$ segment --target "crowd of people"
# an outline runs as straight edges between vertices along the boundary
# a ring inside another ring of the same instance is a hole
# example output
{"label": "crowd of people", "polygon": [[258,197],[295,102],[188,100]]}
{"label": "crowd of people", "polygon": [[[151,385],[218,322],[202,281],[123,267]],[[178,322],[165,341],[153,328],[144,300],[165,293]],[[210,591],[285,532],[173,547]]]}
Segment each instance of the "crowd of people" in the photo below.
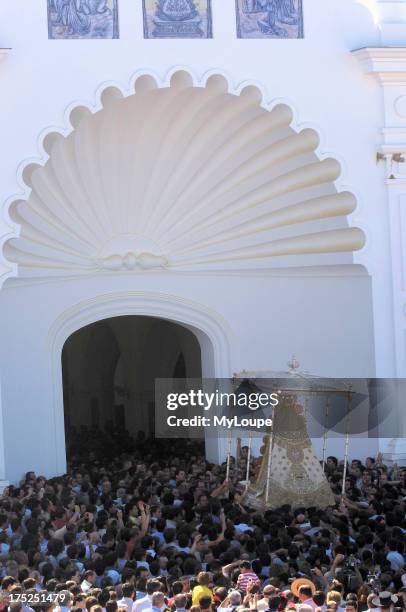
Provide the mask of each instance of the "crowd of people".
{"label": "crowd of people", "polygon": [[[207,464],[203,444],[189,440],[153,440],[140,437],[125,453],[112,456],[102,444],[91,448],[91,456],[79,452],[72,459],[67,475],[49,479],[29,471],[18,486],[9,486],[0,499],[0,552],[1,576],[0,611],[18,612],[30,609],[97,612],[189,611],[193,612],[272,611],[295,610],[302,612],[363,612],[376,609],[395,612],[406,610],[405,534],[406,530],[406,468],[384,466],[382,456],[349,463],[345,485],[346,496],[340,496],[344,465],[335,458],[329,456],[325,471],[336,497],[336,505],[327,509],[282,507],[261,512],[245,506],[240,481],[244,479],[246,464],[246,449],[241,446],[226,479],[226,467]],[[64,595],[59,601],[52,594]]]}

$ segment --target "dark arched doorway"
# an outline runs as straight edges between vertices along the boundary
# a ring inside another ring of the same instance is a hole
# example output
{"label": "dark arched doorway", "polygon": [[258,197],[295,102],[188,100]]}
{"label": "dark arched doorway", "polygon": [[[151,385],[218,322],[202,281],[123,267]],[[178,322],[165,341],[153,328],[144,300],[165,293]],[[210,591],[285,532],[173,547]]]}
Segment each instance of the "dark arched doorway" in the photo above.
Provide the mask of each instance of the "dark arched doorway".
{"label": "dark arched doorway", "polygon": [[156,378],[202,378],[202,366],[200,345],[195,335],[182,325],[159,318],[133,315],[108,318],[86,326],[72,334],[65,343],[62,354],[63,388],[66,445],[68,461],[93,456],[107,448],[111,451],[116,446],[123,452],[131,450],[137,440],[154,436],[154,387]]}

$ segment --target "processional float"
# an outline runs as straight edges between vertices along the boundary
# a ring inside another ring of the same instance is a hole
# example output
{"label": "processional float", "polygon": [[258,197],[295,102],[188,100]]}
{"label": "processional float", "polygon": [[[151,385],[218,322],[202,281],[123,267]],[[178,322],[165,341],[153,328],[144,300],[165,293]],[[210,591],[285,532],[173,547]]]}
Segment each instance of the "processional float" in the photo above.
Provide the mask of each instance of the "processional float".
{"label": "processional float", "polygon": [[[299,371],[299,362],[293,357],[288,364],[289,370],[285,372],[251,372],[243,371],[234,375],[233,384],[235,395],[252,392],[263,393],[279,393],[279,404],[273,408],[261,408],[254,413],[259,417],[272,418],[272,426],[267,429],[260,452],[262,457],[256,476],[250,481],[252,455],[253,431],[248,431],[248,450],[244,499],[246,504],[257,509],[273,508],[288,504],[294,507],[310,506],[324,508],[336,503],[324,471],[329,431],[334,429],[344,434],[344,458],[342,491],[344,497],[349,451],[351,415],[354,408],[360,404],[366,396],[352,388],[349,380],[321,378]],[[318,425],[318,432],[322,431],[323,443],[323,455],[321,464],[315,453],[308,430],[307,421],[310,416]],[[231,434],[229,434],[227,457],[227,478],[230,470],[231,444]],[[245,412],[238,415],[248,417],[246,407]],[[249,410],[249,417],[254,415]]]}

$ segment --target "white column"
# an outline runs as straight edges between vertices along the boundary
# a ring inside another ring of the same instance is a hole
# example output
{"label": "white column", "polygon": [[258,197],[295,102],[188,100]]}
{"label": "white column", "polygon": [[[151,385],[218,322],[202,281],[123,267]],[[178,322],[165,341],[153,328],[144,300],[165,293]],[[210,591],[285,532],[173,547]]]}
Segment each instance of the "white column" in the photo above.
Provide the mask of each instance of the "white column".
{"label": "white column", "polygon": [[377,0],[377,5],[379,22],[380,24],[382,45],[404,45],[406,38],[406,6],[404,0]]}
{"label": "white column", "polygon": [[[406,378],[406,47],[394,47],[364,48],[353,53],[359,60],[367,73],[378,78],[382,87],[384,112],[381,144],[377,142],[377,163],[382,164],[387,194],[387,201],[381,204],[388,208],[392,270],[392,295],[395,347],[396,374],[398,378]],[[399,36],[406,42],[406,3],[392,0],[381,0],[378,3],[381,10],[382,40],[384,44],[396,44]],[[399,402],[398,423],[399,437],[385,443],[382,439],[382,448],[387,460],[406,464],[406,414],[400,410],[403,403]]]}

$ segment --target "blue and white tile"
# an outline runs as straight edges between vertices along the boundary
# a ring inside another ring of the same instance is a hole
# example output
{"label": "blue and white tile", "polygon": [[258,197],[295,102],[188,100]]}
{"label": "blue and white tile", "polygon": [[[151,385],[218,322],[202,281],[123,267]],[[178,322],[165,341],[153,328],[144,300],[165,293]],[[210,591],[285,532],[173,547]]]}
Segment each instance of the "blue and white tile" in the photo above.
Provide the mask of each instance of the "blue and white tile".
{"label": "blue and white tile", "polygon": [[291,38],[303,38],[303,17],[302,0],[236,0],[237,32],[238,38],[266,38],[270,39]]}
{"label": "blue and white tile", "polygon": [[118,0],[48,0],[48,30],[50,39],[111,39],[119,37],[118,16]]}
{"label": "blue and white tile", "polygon": [[162,38],[167,39],[186,38],[199,39],[212,37],[212,25],[211,0],[143,0],[144,34],[145,38]]}

